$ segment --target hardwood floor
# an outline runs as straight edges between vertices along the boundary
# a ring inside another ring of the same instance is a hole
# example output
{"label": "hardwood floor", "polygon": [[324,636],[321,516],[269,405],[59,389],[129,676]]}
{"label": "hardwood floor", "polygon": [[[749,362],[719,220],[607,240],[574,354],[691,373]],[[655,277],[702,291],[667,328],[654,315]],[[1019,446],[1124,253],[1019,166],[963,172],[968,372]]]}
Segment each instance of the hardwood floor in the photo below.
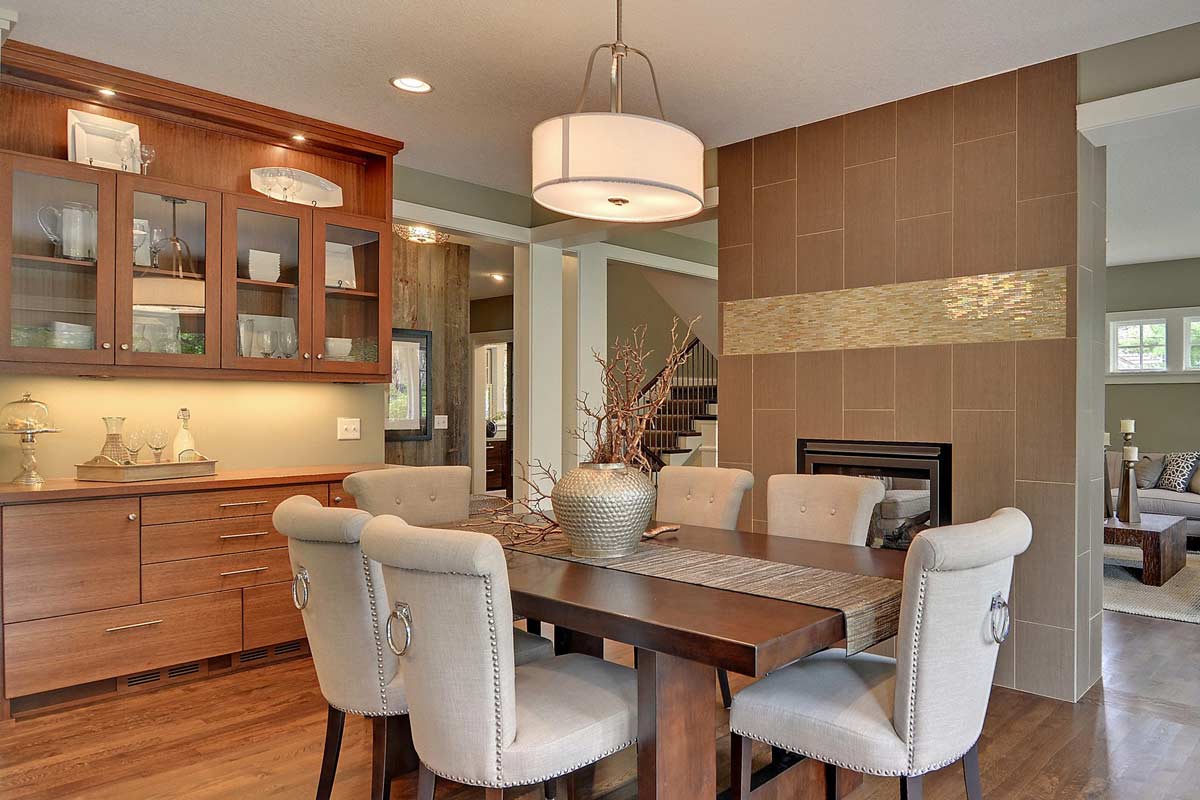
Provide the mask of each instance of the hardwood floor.
{"label": "hardwood floor", "polygon": [[[319,772],[326,710],[309,661],[305,659],[153,692],[131,695],[88,707],[0,725],[0,796],[8,800],[148,800],[312,797]],[[1186,800],[1200,794],[1200,632],[1200,626],[1106,612],[1104,624],[1104,681],[1074,705],[1000,689],[995,689],[980,749],[984,793],[987,798]],[[365,719],[348,717],[333,798],[340,800],[366,797],[369,789],[370,725]],[[603,761],[581,783],[580,798],[635,799],[635,754],[631,749]],[[926,782],[926,797],[935,800],[966,797],[958,765],[934,773]],[[713,700],[718,722],[719,786],[727,786],[729,749],[725,715],[714,684]],[[889,800],[898,796],[897,781],[869,778],[851,800]],[[437,800],[475,800],[482,791],[442,783]],[[394,782],[393,799],[416,797],[416,772]],[[629,647],[609,645],[607,657],[627,663],[633,661]],[[518,796],[537,799],[539,789],[533,787]],[[735,690],[746,682],[731,675]],[[756,749],[756,763],[769,755]]]}

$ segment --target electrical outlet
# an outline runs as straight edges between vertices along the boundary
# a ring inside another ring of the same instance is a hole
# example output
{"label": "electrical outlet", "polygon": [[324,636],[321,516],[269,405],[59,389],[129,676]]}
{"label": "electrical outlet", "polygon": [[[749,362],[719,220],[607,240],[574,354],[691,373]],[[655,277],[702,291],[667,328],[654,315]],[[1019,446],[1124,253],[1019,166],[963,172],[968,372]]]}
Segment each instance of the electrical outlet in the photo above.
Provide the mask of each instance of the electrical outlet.
{"label": "electrical outlet", "polygon": [[448,415],[435,415],[434,420],[434,428],[439,430],[444,429],[448,429]]}
{"label": "electrical outlet", "polygon": [[361,440],[361,422],[359,418],[339,418],[337,420],[337,440]]}

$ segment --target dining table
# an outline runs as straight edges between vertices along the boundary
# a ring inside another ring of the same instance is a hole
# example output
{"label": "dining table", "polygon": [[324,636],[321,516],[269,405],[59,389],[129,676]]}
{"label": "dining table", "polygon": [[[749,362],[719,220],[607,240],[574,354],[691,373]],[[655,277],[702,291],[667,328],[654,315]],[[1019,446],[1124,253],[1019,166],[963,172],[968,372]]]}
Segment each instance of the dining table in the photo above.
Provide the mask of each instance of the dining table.
{"label": "dining table", "polygon": [[[602,658],[605,638],[636,647],[638,714],[637,779],[640,800],[693,800],[717,797],[715,672],[720,669],[756,678],[811,654],[836,646],[847,638],[847,615],[833,608],[612,568],[597,559],[569,560],[510,545],[508,555],[509,582],[514,613],[553,625],[556,653],[581,652]],[[684,525],[651,541],[653,547],[672,547],[721,556],[732,556],[830,571],[825,582],[851,581],[854,575],[890,579],[887,590],[895,593],[893,606],[898,607],[905,552],[835,543]],[[776,780],[754,790],[754,800],[782,797],[842,797],[862,782],[862,776],[801,759]]]}

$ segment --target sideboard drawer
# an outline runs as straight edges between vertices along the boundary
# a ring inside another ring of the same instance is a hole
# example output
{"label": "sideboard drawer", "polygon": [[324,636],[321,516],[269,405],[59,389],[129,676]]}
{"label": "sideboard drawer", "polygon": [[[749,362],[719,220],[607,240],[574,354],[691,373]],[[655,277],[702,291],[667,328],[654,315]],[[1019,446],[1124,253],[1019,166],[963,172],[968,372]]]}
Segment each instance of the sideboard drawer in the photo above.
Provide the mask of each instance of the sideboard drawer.
{"label": "sideboard drawer", "polygon": [[6,697],[17,697],[241,650],[241,592],[235,591],[4,625]]}
{"label": "sideboard drawer", "polygon": [[142,597],[145,602],[290,580],[292,576],[287,548],[274,549],[149,564],[142,566]]}
{"label": "sideboard drawer", "polygon": [[243,593],[243,648],[247,650],[268,645],[304,638],[306,633],[301,612],[295,608],[292,597],[292,585],[290,581],[285,583],[271,584],[246,588]]}
{"label": "sideboard drawer", "polygon": [[357,509],[357,505],[354,496],[347,492],[344,488],[341,483],[332,483],[328,485],[329,493],[329,505],[332,507]]}
{"label": "sideboard drawer", "polygon": [[323,504],[328,504],[328,484],[307,484],[301,485],[238,489],[151,496],[142,498],[143,523],[149,525],[272,514],[277,505],[291,496],[303,494],[314,497]]}
{"label": "sideboard drawer", "polygon": [[3,622],[15,622],[139,603],[139,502],[137,498],[116,499],[46,503],[5,507],[2,512]]}
{"label": "sideboard drawer", "polygon": [[283,547],[287,547],[287,539],[275,530],[270,515],[234,517],[227,520],[209,520],[146,526],[142,527],[141,560],[144,564]]}

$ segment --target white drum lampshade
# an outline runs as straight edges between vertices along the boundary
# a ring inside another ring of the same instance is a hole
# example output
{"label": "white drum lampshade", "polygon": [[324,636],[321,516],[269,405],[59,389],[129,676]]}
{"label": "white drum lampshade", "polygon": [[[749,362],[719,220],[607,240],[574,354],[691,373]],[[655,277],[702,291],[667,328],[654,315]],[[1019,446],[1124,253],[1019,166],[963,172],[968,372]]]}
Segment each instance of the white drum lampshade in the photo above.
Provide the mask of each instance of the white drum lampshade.
{"label": "white drum lampshade", "polygon": [[704,193],[703,142],[690,131],[662,119],[617,112],[572,113],[549,119],[535,127],[532,138],[532,178],[533,198],[544,207],[575,217],[614,222],[664,222],[687,218],[702,210]]}

